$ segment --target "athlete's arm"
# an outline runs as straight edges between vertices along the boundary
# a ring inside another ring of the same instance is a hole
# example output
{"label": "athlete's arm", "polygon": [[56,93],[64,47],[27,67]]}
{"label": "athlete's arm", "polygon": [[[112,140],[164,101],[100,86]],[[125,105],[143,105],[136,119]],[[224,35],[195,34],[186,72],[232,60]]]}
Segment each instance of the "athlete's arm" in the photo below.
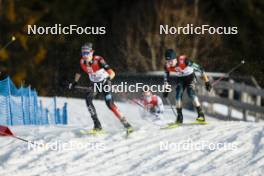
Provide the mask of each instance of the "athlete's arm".
{"label": "athlete's arm", "polygon": [[203,68],[198,64],[188,59],[186,59],[186,65],[190,66],[191,67],[195,70],[201,73],[201,75],[202,79],[206,82],[209,82],[208,76],[206,74]]}
{"label": "athlete's arm", "polygon": [[79,73],[75,73],[74,81],[70,83],[69,83],[68,87],[71,91],[72,88],[73,90],[74,88],[77,84],[80,78],[81,78],[81,74]]}
{"label": "athlete's arm", "polygon": [[164,85],[165,91],[163,93],[163,97],[166,98],[168,97],[169,90],[168,87],[169,86],[168,81],[170,75],[170,71],[168,69],[166,65],[164,67],[165,72],[164,73]]}
{"label": "athlete's arm", "polygon": [[164,75],[164,83],[168,83],[168,81],[170,74],[169,69],[168,71],[166,64],[164,67],[164,72],[165,70]]}
{"label": "athlete's arm", "polygon": [[100,64],[101,68],[104,68],[109,75],[110,80],[111,80],[115,77],[115,73],[105,61],[103,58],[101,59],[100,60]]}

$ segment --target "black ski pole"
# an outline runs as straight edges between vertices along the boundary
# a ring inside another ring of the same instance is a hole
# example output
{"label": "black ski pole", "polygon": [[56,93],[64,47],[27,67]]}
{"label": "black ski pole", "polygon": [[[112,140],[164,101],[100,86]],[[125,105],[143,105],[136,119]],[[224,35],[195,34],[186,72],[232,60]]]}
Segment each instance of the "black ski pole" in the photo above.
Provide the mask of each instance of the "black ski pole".
{"label": "black ski pole", "polygon": [[13,132],[6,126],[4,126],[0,125],[0,136],[3,136],[12,137],[19,140],[27,143],[31,143],[31,144],[40,146],[39,144],[28,140],[17,136],[13,134]]}
{"label": "black ski pole", "polygon": [[132,99],[128,99],[130,98],[127,99],[133,103],[137,104],[139,106],[144,109],[145,107],[137,101]]}
{"label": "black ski pole", "polygon": [[75,86],[74,88],[76,89],[88,91],[92,91],[94,89],[92,87],[80,86]]}
{"label": "black ski pole", "polygon": [[[245,64],[245,61],[243,60],[241,60],[241,62],[228,71],[226,74],[228,76],[233,72],[238,69],[238,68],[244,64]],[[221,76],[221,77],[214,81],[213,80],[212,86],[214,86],[219,83],[222,79],[224,79],[225,76]]]}
{"label": "black ski pole", "polygon": [[17,136],[12,136],[12,137],[27,143],[30,143],[34,145],[40,145],[36,143],[22,138]]}
{"label": "black ski pole", "polygon": [[164,99],[166,100],[166,101],[170,106],[172,110],[174,115],[175,115],[175,116],[177,120],[177,114],[174,109],[171,102],[168,97]]}

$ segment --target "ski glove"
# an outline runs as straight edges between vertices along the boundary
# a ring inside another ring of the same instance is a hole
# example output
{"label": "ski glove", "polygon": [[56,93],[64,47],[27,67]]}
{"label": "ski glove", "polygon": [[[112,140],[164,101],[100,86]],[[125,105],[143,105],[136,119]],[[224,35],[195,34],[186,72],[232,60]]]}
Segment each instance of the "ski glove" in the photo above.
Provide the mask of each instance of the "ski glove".
{"label": "ski glove", "polygon": [[105,78],[102,82],[103,87],[104,86],[107,85],[111,86],[111,82],[110,77]]}
{"label": "ski glove", "polygon": [[69,84],[68,89],[70,90],[74,89],[77,84],[77,82],[75,80],[74,82]]}
{"label": "ski glove", "polygon": [[165,81],[164,84],[165,91],[163,93],[163,97],[166,98],[168,97],[168,94],[170,90],[168,82]]}
{"label": "ski glove", "polygon": [[212,86],[210,82],[208,81],[209,82],[205,82],[205,86],[207,91],[210,92],[212,88]]}
{"label": "ski glove", "polygon": [[168,97],[168,92],[163,92],[163,97],[166,98]]}

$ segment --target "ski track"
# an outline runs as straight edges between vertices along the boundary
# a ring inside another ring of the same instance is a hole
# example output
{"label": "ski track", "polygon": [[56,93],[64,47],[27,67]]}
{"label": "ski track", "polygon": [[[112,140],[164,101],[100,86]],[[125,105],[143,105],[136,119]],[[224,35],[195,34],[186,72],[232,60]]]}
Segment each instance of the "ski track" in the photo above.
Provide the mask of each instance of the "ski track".
{"label": "ski track", "polygon": [[[142,119],[139,114],[138,108],[133,105],[125,103],[117,103],[120,108],[126,115],[128,119],[137,130],[126,139],[124,130],[118,121],[105,106],[103,101],[95,101],[98,115],[107,133],[102,135],[95,136],[81,135],[79,131],[84,128],[91,128],[92,124],[83,100],[76,99],[58,98],[58,104],[62,104],[66,100],[68,104],[70,117],[68,126],[22,126],[12,127],[13,132],[21,137],[39,142],[56,142],[57,140],[61,142],[74,141],[83,144],[94,142],[102,143],[105,149],[91,149],[87,148],[68,151],[64,150],[55,151],[43,149],[39,151],[31,150],[27,148],[27,144],[12,138],[4,137],[0,137],[0,175],[11,176],[50,176],[67,175],[82,176],[86,175],[105,176],[157,176],[161,175],[172,176],[230,176],[238,175],[257,176],[261,176],[264,172],[264,130],[263,123],[231,122],[218,121],[212,118],[208,117],[209,125],[197,126],[188,126],[165,130],[160,129],[161,125],[154,124],[150,119]],[[200,143],[206,141],[215,144],[220,143],[233,144],[237,147],[233,150],[227,150],[221,149],[211,150],[207,149],[201,150],[177,150],[173,148],[169,148],[169,150],[160,150],[160,142],[167,142],[176,144],[188,141],[191,138],[191,144]],[[176,120],[171,111],[165,113],[164,124]],[[184,110],[185,121],[191,121],[195,118],[195,113]],[[49,98],[43,98],[48,105]]]}

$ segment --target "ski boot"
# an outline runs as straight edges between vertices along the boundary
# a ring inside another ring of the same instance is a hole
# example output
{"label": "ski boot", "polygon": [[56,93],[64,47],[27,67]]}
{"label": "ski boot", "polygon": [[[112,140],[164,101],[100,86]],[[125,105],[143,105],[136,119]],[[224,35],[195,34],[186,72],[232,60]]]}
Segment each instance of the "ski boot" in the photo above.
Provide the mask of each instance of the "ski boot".
{"label": "ski boot", "polygon": [[200,107],[197,107],[198,118],[197,116],[196,121],[199,122],[205,122],[205,118],[204,114],[201,109]]}
{"label": "ski boot", "polygon": [[96,117],[92,117],[94,123],[94,127],[91,131],[90,129],[90,132],[96,134],[94,133],[102,132],[102,127],[100,122],[97,117],[95,118]]}
{"label": "ski boot", "polygon": [[183,122],[183,118],[182,109],[181,108],[177,108],[177,118],[175,123],[178,124],[182,124]]}
{"label": "ski boot", "polygon": [[134,130],[130,124],[129,124],[125,118],[126,117],[122,117],[121,120],[120,120],[123,125],[126,129],[127,130],[127,134],[129,134],[133,132]]}

